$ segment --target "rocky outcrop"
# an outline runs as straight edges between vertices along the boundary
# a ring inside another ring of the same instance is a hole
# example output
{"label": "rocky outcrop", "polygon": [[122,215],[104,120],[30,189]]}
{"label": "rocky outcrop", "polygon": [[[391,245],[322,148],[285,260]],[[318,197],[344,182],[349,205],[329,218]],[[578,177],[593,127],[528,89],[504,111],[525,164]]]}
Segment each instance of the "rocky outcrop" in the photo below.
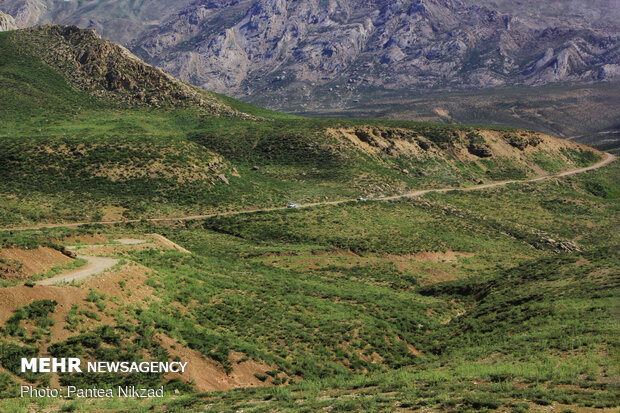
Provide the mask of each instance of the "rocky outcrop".
{"label": "rocky outcrop", "polygon": [[93,29],[80,29],[74,26],[47,25],[16,31],[13,37],[15,43],[22,47],[29,47],[48,64],[57,68],[66,75],[73,86],[98,96],[103,96],[132,105],[148,105],[158,107],[178,107],[191,105],[211,114],[246,118],[250,116],[237,111],[222,103],[204,91],[177,80],[160,69],[145,63],[123,47],[102,39]]}
{"label": "rocky outcrop", "polygon": [[18,29],[17,28],[17,26],[13,17],[0,11],[0,32],[14,30]]}
{"label": "rocky outcrop", "polygon": [[539,145],[542,141],[538,136],[534,135],[528,135],[523,133],[519,134],[513,133],[515,134],[505,134],[502,138],[512,146],[522,151],[524,151],[528,147],[535,147]]}

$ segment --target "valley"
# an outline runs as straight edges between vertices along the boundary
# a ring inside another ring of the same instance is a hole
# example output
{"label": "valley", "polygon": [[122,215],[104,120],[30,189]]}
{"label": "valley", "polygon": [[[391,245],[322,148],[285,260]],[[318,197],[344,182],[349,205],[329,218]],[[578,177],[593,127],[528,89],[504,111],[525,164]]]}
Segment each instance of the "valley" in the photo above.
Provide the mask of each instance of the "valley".
{"label": "valley", "polygon": [[[620,406],[617,301],[620,290],[620,165],[614,154],[526,128],[376,119],[316,119],[275,112],[192,86],[142,61],[126,49],[102,39],[92,30],[51,25],[0,32],[0,411],[312,412],[321,411],[515,412],[542,411],[612,412]],[[38,356],[103,361],[184,361],[189,367],[183,374],[23,373],[18,360]],[[61,399],[20,397],[20,386],[99,388],[122,386],[165,388],[163,398]]]}

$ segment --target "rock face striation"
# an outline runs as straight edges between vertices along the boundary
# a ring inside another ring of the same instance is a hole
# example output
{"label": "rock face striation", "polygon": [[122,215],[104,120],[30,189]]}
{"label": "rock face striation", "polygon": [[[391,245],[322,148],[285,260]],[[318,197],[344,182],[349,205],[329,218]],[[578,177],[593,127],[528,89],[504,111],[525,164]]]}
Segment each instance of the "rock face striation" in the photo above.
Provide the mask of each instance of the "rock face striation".
{"label": "rock face striation", "polygon": [[[540,85],[569,81],[601,81],[617,78],[620,73],[620,11],[615,0],[560,0],[511,2],[506,0],[303,0],[187,0],[174,2],[155,18],[144,11],[147,4],[153,7],[159,0],[149,0],[142,6],[110,0],[104,2],[124,9],[120,17],[106,12],[103,17],[94,14],[92,9],[67,2],[54,2],[47,0],[0,0],[0,8],[16,12],[23,23],[50,20],[99,28],[104,36],[123,43],[138,56],[195,85],[277,108],[291,106],[290,98],[303,106],[321,99],[322,104],[349,102],[380,90],[460,90],[516,85]],[[112,30],[121,21],[135,22],[134,29]]]}
{"label": "rock face striation", "polygon": [[[131,44],[131,49],[140,56],[201,87],[240,96],[265,95],[277,96],[288,95],[313,97],[314,93],[331,93],[336,100],[350,98],[377,89],[432,89],[451,90],[495,87],[514,84],[539,85],[563,81],[597,81],[615,77],[620,66],[619,31],[613,24],[596,28],[553,20],[558,26],[549,26],[528,16],[518,17],[485,7],[453,0],[398,0],[389,2],[356,0],[306,1],[267,0],[249,1],[236,0],[200,1],[192,3],[164,25],[144,34]],[[225,12],[238,16],[227,24],[220,19]]]}
{"label": "rock face striation", "polygon": [[17,26],[13,17],[4,13],[0,11],[0,32],[13,30],[17,29]]}

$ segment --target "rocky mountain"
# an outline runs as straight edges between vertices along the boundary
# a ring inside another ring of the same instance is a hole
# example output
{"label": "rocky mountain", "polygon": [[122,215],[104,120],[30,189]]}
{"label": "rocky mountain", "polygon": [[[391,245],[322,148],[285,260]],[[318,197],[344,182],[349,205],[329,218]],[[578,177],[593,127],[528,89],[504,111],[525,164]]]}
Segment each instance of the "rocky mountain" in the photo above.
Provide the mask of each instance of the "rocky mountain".
{"label": "rocky mountain", "polygon": [[138,34],[149,28],[161,25],[169,16],[189,4],[190,0],[182,1],[178,0],[165,2],[158,0],[133,1],[113,0],[98,1],[94,0],[77,1],[70,0],[0,0],[0,9],[14,17],[19,27],[27,27],[35,25],[55,23],[66,25],[75,25],[81,27],[94,29],[104,37],[118,43],[125,44],[136,38]]}
{"label": "rocky mountain", "polygon": [[443,0],[305,0],[179,0],[162,4],[161,0],[138,2],[104,1],[0,0],[0,8],[14,15],[19,25],[52,22],[94,28],[105,37],[125,45],[138,56],[193,84],[268,107],[301,113],[321,109],[345,109],[369,98],[379,100],[388,95],[435,91],[462,91],[522,85],[538,86],[563,82],[597,82],[618,78],[620,74],[620,9],[617,0],[569,1]]}
{"label": "rocky mountain", "polygon": [[[327,2],[316,0],[301,2],[278,0],[234,1],[195,1],[170,19],[169,23],[141,35],[131,46],[138,55],[202,87],[243,97],[266,96],[275,99],[274,105],[285,107],[289,105],[283,96],[294,96],[299,104],[311,104],[319,95],[330,94],[336,105],[377,89],[436,89],[449,90],[493,87],[516,84],[539,85],[562,81],[581,81],[604,80],[617,76],[620,70],[619,31],[612,27],[595,28],[562,24],[547,26],[530,18],[501,13],[491,8],[449,0],[402,0],[391,2],[334,0]],[[230,22],[222,21],[224,11],[231,16]]]}
{"label": "rocky mountain", "polygon": [[3,31],[15,30],[17,27],[15,21],[12,16],[8,15],[4,13],[0,12],[0,32]]}

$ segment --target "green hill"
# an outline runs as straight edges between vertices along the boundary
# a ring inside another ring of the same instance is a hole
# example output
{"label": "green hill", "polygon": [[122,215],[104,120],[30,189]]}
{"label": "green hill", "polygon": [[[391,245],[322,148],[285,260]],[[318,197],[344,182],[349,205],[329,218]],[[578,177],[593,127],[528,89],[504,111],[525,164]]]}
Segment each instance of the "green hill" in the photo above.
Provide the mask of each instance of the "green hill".
{"label": "green hill", "polygon": [[529,177],[587,164],[600,157],[594,150],[533,132],[410,122],[306,119],[269,111],[190,86],[144,63],[119,46],[100,39],[93,31],[61,26],[43,26],[0,34],[0,109],[3,119],[0,129],[0,172],[5,178],[0,185],[3,207],[0,221],[4,226],[41,222],[84,221],[106,219],[108,209],[122,210],[125,218],[204,213],[219,210],[279,206],[289,203],[397,194],[416,189],[434,187],[462,187],[484,182]]}

